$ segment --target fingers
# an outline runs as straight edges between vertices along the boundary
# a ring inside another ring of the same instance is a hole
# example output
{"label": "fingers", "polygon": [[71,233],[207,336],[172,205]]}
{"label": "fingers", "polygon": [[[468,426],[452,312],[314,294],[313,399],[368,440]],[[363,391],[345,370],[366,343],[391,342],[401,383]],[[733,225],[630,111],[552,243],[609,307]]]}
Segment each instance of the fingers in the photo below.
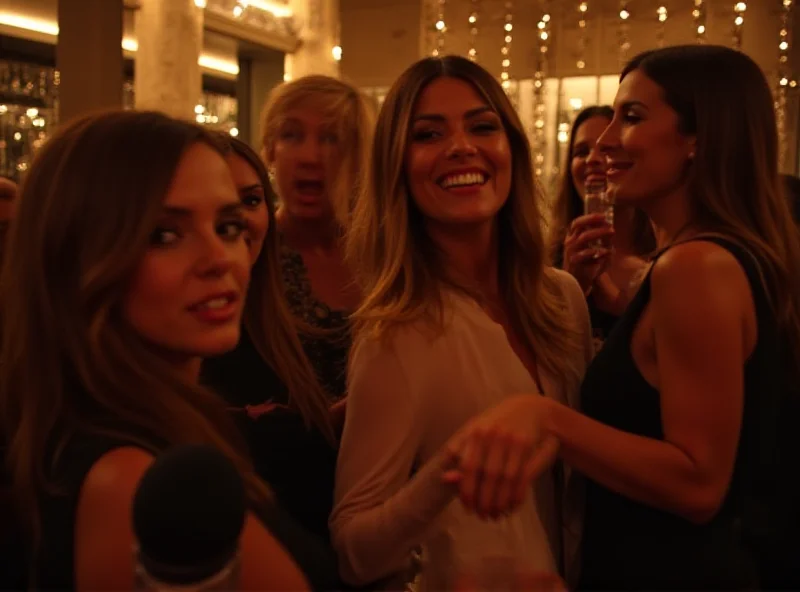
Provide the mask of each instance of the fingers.
{"label": "fingers", "polygon": [[459,495],[465,506],[472,509],[476,509],[476,494],[478,490],[479,478],[479,474],[482,468],[483,458],[483,452],[481,444],[475,434],[465,439],[461,452],[460,459],[461,477],[459,485]]}
{"label": "fingers", "polygon": [[498,516],[498,506],[497,502],[508,472],[507,461],[510,455],[507,436],[499,435],[493,438],[488,436],[485,440],[485,458],[484,467],[479,476],[479,488],[477,492],[477,506],[478,514],[483,517],[487,516],[494,517]]}
{"label": "fingers", "polygon": [[611,238],[614,234],[614,230],[611,226],[606,226],[601,228],[594,228],[585,230],[571,238],[569,247],[574,250],[581,250],[586,248],[593,243],[605,243],[610,244]]}
{"label": "fingers", "polygon": [[572,221],[570,225],[570,234],[579,234],[588,228],[602,226],[608,226],[608,222],[605,214],[600,213],[598,214],[592,214],[579,216]]}

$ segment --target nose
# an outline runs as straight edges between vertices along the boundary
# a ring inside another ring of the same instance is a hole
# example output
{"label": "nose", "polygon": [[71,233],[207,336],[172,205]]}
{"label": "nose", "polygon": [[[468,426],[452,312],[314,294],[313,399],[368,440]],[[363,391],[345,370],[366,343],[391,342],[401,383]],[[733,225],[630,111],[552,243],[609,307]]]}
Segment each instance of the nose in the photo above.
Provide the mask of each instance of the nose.
{"label": "nose", "polygon": [[596,167],[601,166],[605,164],[605,156],[602,152],[599,146],[599,141],[593,145],[588,154],[586,161],[587,165]]}
{"label": "nose", "polygon": [[615,117],[599,137],[593,150],[593,152],[599,152],[598,156],[606,156],[612,152],[620,146],[620,125]]}
{"label": "nose", "polygon": [[225,241],[214,232],[213,236],[201,238],[198,250],[198,256],[196,268],[199,275],[206,277],[219,277],[228,272],[231,268],[233,263],[232,250],[233,245],[229,242]]}
{"label": "nose", "polygon": [[476,154],[477,150],[469,135],[468,135],[464,129],[460,129],[452,134],[450,144],[447,150],[447,156],[450,158],[457,158]]}
{"label": "nose", "polygon": [[310,136],[305,139],[300,150],[300,159],[301,163],[306,164],[317,165],[321,164],[323,160],[322,155],[322,146],[318,139]]}

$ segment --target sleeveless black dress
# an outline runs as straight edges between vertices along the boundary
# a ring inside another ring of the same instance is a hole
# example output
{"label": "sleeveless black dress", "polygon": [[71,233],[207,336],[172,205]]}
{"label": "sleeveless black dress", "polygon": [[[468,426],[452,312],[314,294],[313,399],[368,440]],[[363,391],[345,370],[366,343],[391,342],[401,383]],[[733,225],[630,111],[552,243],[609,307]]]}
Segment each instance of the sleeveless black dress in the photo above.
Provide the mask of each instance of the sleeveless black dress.
{"label": "sleeveless black dress", "polygon": [[[745,365],[745,398],[742,430],[732,482],[721,511],[707,524],[697,525],[677,516],[634,501],[591,480],[587,483],[587,501],[582,556],[581,589],[592,590],[718,590],[753,589],[759,586],[753,541],[766,524],[765,509],[769,507],[778,472],[774,459],[776,443],[774,435],[782,400],[788,392],[787,363],[782,354],[787,350],[770,307],[756,261],[748,251],[729,241],[713,236],[692,239],[714,242],[734,255],[747,275],[753,295],[757,314],[758,340],[755,348]],[[620,430],[655,439],[664,439],[659,392],[644,379],[634,362],[630,346],[633,332],[652,295],[649,272],[640,289],[588,369],[582,387],[582,409],[588,416]]]}
{"label": "sleeveless black dress", "polygon": [[[33,562],[33,581],[29,585],[41,590],[75,590],[74,555],[74,539],[77,508],[82,484],[93,465],[105,454],[118,448],[130,446],[139,447],[136,443],[123,439],[79,433],[70,439],[50,473],[50,478],[58,487],[59,491],[52,494],[42,494],[38,500],[41,514],[41,542],[37,556]],[[336,590],[339,585],[337,563],[327,547],[315,537],[310,535],[279,506],[252,509],[261,522],[286,549],[306,576],[314,590]]]}

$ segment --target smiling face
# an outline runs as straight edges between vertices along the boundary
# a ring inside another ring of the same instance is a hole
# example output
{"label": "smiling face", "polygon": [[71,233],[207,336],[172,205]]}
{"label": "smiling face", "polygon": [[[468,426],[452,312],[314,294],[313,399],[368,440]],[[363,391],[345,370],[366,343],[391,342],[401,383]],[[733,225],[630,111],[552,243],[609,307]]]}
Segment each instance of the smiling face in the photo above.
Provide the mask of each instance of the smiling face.
{"label": "smiling face", "polygon": [[606,182],[605,170],[606,166],[605,158],[597,147],[597,141],[611,121],[604,116],[598,115],[589,118],[582,122],[575,132],[570,165],[570,170],[574,185],[581,199],[585,199],[587,186],[604,186]]}
{"label": "smiling face", "polygon": [[228,167],[223,157],[205,144],[196,144],[187,150],[180,162],[163,203],[163,213],[157,227],[153,229],[150,246],[137,267],[122,304],[123,319],[145,340],[169,356],[181,359],[218,355],[234,348],[239,339],[242,308],[249,278],[250,260],[244,237],[245,224],[241,214],[242,207]]}
{"label": "smiling face", "polygon": [[620,202],[641,204],[680,192],[686,183],[689,165],[693,156],[695,139],[680,132],[678,115],[665,101],[661,87],[639,70],[633,70],[621,82],[614,105],[615,114],[612,122],[598,140],[598,145],[607,158],[608,164],[607,175],[609,192]]}
{"label": "smiling face", "polygon": [[469,83],[459,79],[443,77],[434,80],[420,94],[412,114],[405,163],[407,182],[413,200],[429,224],[450,225],[473,225],[491,222],[507,200],[510,192],[512,172],[512,162],[510,145],[499,116]]}
{"label": "smiling face", "polygon": [[250,253],[251,262],[255,262],[261,251],[269,226],[269,213],[266,202],[266,192],[258,173],[245,159],[233,152],[226,158],[243,207],[242,211],[247,225],[247,241]]}
{"label": "smiling face", "polygon": [[291,217],[308,219],[333,217],[333,209],[330,198],[330,172],[335,169],[339,154],[339,138],[329,118],[318,109],[309,106],[290,109],[281,119],[274,143],[267,152],[267,161],[274,167],[276,183],[282,206]]}

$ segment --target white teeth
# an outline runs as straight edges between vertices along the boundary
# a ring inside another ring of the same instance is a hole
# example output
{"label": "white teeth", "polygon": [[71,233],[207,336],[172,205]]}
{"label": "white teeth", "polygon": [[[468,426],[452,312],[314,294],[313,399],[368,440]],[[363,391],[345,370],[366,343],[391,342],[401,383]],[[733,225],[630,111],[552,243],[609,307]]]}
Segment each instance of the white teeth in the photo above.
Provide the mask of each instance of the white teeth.
{"label": "white teeth", "polygon": [[230,299],[226,297],[222,297],[220,298],[214,299],[203,303],[198,306],[199,309],[220,309],[230,303]]}
{"label": "white teeth", "polygon": [[466,174],[460,174],[448,176],[441,183],[441,187],[446,188],[455,187],[459,186],[480,185],[484,184],[486,181],[486,176],[482,173],[468,173]]}

